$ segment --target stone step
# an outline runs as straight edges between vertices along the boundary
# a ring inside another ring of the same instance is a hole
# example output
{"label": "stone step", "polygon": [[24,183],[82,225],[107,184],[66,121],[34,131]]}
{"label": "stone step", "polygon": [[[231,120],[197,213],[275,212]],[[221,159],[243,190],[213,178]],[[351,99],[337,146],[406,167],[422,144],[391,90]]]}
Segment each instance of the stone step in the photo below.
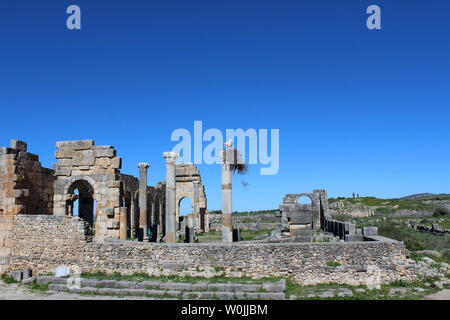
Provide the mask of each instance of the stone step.
{"label": "stone step", "polygon": [[281,300],[285,299],[285,294],[280,292],[235,292],[213,291],[195,291],[185,292],[178,290],[156,290],[134,289],[104,288],[88,287],[74,288],[70,288],[66,285],[60,284],[49,284],[48,289],[54,291],[60,291],[73,293],[106,295],[123,296],[143,296],[167,298],[198,299],[217,299],[221,300],[242,299],[253,299],[276,300]]}
{"label": "stone step", "polygon": [[[228,283],[209,283],[205,281],[194,283],[171,282],[153,281],[144,281],[140,282],[128,281],[104,280],[87,279],[83,278],[80,282],[81,287],[98,288],[123,289],[178,291],[182,292],[191,291],[196,292],[200,291],[215,292],[244,292],[252,293],[256,292],[277,293],[284,293],[286,288],[286,284],[284,279],[277,282],[266,282],[262,284]],[[71,279],[48,276],[39,276],[37,279],[37,283],[47,283],[57,285],[65,285],[73,283]]]}

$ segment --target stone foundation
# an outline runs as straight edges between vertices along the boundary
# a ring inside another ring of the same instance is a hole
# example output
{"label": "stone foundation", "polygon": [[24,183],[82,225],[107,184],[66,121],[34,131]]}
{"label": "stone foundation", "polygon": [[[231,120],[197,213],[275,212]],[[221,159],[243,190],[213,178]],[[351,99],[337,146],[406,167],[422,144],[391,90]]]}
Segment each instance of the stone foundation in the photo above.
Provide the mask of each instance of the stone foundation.
{"label": "stone foundation", "polygon": [[85,272],[98,272],[131,274],[137,272],[144,272],[154,275],[185,275],[210,277],[224,273],[228,276],[249,276],[255,278],[275,276],[288,276],[298,283],[307,284],[334,282],[354,285],[367,283],[373,279],[379,278],[381,283],[397,280],[409,281],[415,278],[415,262],[407,258],[408,252],[402,242],[392,241],[376,241],[345,243],[239,243],[183,244],[146,243],[131,241],[119,241],[99,243],[90,241],[86,236],[86,222],[78,218],[66,217],[16,215],[13,220],[13,228],[8,231],[11,251],[8,270],[20,270],[28,267],[32,269],[34,275],[52,273],[57,266],[62,265],[70,267],[76,266]]}

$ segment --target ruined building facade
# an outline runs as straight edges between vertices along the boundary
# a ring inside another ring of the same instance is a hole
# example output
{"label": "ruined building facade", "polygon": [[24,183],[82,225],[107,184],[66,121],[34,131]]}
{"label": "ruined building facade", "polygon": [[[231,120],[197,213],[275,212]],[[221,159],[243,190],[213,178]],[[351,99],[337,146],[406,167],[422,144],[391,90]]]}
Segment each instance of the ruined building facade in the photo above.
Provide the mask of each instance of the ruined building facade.
{"label": "ruined building facade", "polygon": [[[0,148],[0,237],[0,246],[4,256],[7,252],[6,233],[11,224],[11,217],[18,214],[37,215],[52,215],[60,217],[72,217],[79,213],[78,218],[85,221],[87,234],[91,234],[96,241],[103,241],[107,239],[136,239],[157,242],[163,240],[165,235],[166,182],[160,182],[155,186],[147,186],[147,172],[149,164],[139,164],[140,178],[121,173],[122,161],[113,146],[96,146],[93,140],[67,141],[57,142],[53,170],[42,167],[38,156],[27,152],[27,144],[13,139],[9,148]],[[197,201],[201,219],[204,223],[207,212],[206,197],[198,169],[193,165],[176,164],[176,188],[177,204],[183,197],[190,197],[193,202]],[[196,184],[199,190],[197,198],[195,194]],[[206,230],[203,222],[201,230]]]}

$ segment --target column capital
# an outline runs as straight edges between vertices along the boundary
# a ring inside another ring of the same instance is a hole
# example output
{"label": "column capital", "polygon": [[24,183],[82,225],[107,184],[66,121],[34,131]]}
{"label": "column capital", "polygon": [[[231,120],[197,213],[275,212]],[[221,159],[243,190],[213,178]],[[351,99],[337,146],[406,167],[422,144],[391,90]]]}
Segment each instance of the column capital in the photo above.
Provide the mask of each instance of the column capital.
{"label": "column capital", "polygon": [[148,163],[138,163],[138,167],[141,168],[149,168],[150,166],[150,164]]}
{"label": "column capital", "polygon": [[179,157],[179,153],[175,152],[165,152],[164,151],[163,156],[165,159],[167,163],[174,162],[175,162],[178,157]]}
{"label": "column capital", "polygon": [[195,180],[191,182],[195,185],[199,185],[200,183],[200,181],[199,180]]}

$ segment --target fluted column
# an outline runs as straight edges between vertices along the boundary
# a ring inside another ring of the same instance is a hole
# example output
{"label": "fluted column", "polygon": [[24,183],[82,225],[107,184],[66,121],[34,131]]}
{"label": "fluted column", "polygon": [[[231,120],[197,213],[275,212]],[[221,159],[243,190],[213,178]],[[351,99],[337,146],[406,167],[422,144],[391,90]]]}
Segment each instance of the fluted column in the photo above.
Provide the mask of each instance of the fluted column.
{"label": "fluted column", "polygon": [[138,163],[139,171],[139,227],[143,232],[143,240],[148,242],[147,223],[147,172],[150,165],[149,163]]}
{"label": "fluted column", "polygon": [[177,152],[164,152],[163,155],[166,161],[166,226],[166,232],[165,239],[167,243],[172,243],[176,242],[176,160],[179,156]]}

